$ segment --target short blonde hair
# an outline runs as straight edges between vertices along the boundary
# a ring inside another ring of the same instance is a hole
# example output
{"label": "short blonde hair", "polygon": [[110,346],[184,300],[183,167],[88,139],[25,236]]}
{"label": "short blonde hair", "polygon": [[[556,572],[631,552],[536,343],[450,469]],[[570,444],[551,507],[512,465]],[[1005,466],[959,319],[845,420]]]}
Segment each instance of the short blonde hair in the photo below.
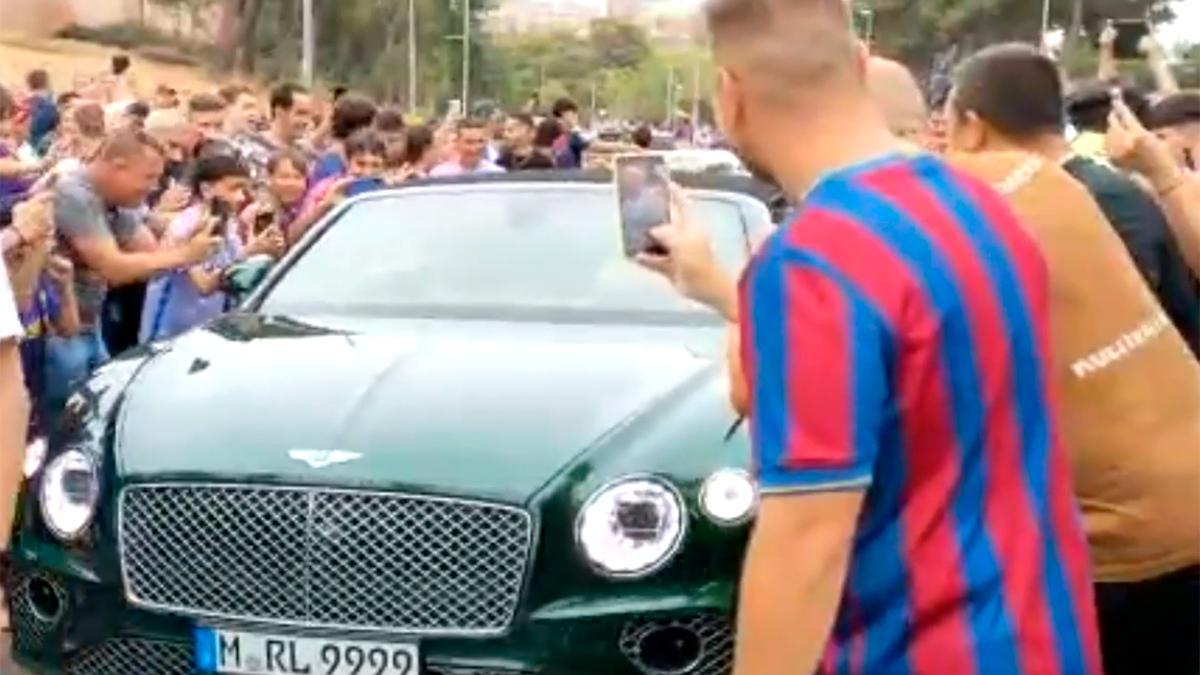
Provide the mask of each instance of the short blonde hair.
{"label": "short blonde hair", "polygon": [[705,15],[717,62],[751,78],[770,78],[772,86],[785,88],[824,83],[829,80],[852,76],[856,71],[859,43],[853,32],[851,13],[847,0],[709,0],[705,7]]}

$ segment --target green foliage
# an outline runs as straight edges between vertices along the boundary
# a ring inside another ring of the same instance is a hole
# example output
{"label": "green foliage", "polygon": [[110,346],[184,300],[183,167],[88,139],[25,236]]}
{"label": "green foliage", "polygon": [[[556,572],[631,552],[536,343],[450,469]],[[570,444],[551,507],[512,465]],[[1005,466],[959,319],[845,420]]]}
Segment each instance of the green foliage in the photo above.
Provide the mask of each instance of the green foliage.
{"label": "green foliage", "polygon": [[[935,55],[943,52],[953,45],[958,45],[960,55],[997,42],[1016,40],[1036,43],[1040,39],[1043,5],[1042,0],[858,0],[856,4],[875,11],[875,48],[879,53],[900,59],[921,71],[929,67]],[[1139,0],[1055,0],[1050,3],[1052,27],[1069,28],[1075,22],[1078,9],[1078,29],[1084,33],[1082,42],[1088,43],[1099,33],[1105,19],[1141,17],[1148,13],[1154,20],[1165,20],[1171,16],[1169,5],[1171,1]]]}
{"label": "green foliage", "polygon": [[534,93],[545,105],[562,96],[569,96],[578,102],[585,113],[593,107],[614,117],[660,120],[666,118],[669,85],[673,82],[676,90],[669,95],[677,110],[690,111],[697,82],[695,75],[699,66],[700,99],[705,100],[711,95],[713,70],[707,49],[699,47],[667,50],[653,44],[642,29],[633,24],[606,19],[593,22],[586,36],[563,31],[510,36],[494,44],[499,63],[507,76],[501,86],[492,92],[497,100],[510,109],[522,107]]}
{"label": "green foliage", "polygon": [[642,29],[635,25],[629,23],[611,19],[597,19],[590,24],[589,41],[593,56],[595,66],[604,69],[621,69],[638,67],[649,57],[651,49],[648,38]]}

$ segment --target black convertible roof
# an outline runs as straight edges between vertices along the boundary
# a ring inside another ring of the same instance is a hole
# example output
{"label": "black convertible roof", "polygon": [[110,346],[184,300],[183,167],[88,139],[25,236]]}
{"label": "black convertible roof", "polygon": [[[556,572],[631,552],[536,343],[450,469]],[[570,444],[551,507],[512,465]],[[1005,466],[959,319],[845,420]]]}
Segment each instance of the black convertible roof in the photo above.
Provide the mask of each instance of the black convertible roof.
{"label": "black convertible roof", "polygon": [[[613,179],[612,172],[602,169],[556,170],[467,175],[455,177],[418,179],[389,188],[387,190],[400,192],[410,187],[438,185],[469,184],[566,184],[575,183],[598,184],[611,183]],[[709,172],[672,172],[671,179],[683,188],[731,192],[744,195],[762,202],[771,213],[773,222],[779,222],[788,207],[786,197],[777,189],[747,175]]]}

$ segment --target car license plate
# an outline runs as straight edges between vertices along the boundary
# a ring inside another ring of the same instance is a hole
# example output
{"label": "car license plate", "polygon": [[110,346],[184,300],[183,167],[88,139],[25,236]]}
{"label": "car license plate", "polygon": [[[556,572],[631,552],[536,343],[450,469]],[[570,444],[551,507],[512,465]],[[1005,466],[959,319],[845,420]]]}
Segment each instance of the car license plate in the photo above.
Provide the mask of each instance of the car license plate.
{"label": "car license plate", "polygon": [[352,641],[240,632],[201,627],[196,629],[196,664],[199,671],[207,673],[230,673],[242,675],[419,675],[419,652],[416,644]]}

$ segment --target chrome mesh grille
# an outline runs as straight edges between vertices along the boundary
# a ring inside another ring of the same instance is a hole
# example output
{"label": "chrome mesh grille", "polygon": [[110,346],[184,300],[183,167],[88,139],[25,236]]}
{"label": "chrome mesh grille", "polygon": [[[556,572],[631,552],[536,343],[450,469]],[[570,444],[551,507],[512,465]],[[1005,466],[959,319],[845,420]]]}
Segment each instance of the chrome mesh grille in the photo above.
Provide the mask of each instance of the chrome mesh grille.
{"label": "chrome mesh grille", "polygon": [[[39,618],[33,605],[29,583],[33,577],[15,570],[8,582],[7,595],[9,602],[9,615],[12,632],[13,647],[20,651],[32,651],[42,649],[51,636],[56,624],[47,622]],[[67,600],[65,591],[55,578],[46,577],[64,606]]]}
{"label": "chrome mesh grille", "polygon": [[66,675],[190,675],[194,673],[192,651],[185,645],[147,640],[116,638],[103,643],[96,647],[86,649],[67,664]]}
{"label": "chrome mesh grille", "polygon": [[[727,675],[732,672],[734,651],[734,636],[732,624],[728,618],[722,615],[708,613],[689,616],[652,619],[642,619],[629,622],[623,629],[619,644],[622,653],[645,675]],[[638,645],[642,636],[649,631],[665,627],[677,627],[686,629],[696,635],[700,643],[700,653],[694,664],[682,671],[667,672],[656,670],[645,663]]]}
{"label": "chrome mesh grille", "polygon": [[300,625],[432,634],[501,633],[510,624],[518,601],[531,545],[531,521],[526,511],[510,506],[420,496],[312,489],[169,485],[130,487],[123,492],[120,512],[122,557],[127,594],[133,604],[191,615],[256,620]]}

